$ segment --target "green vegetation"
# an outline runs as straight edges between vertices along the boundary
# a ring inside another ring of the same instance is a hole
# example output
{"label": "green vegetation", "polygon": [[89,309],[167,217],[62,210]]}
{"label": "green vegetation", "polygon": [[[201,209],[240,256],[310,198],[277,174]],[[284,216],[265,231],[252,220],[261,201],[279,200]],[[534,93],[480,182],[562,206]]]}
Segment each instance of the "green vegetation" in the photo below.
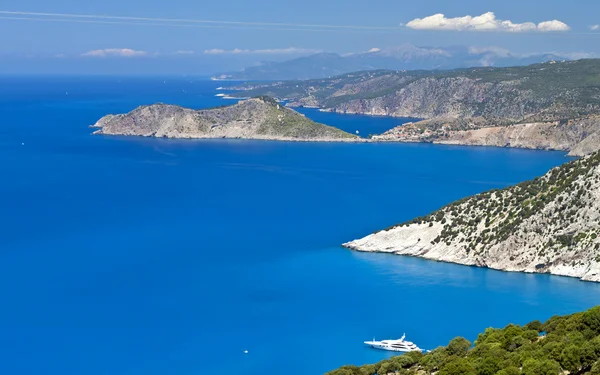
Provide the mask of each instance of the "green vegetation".
{"label": "green vegetation", "polygon": [[414,374],[427,375],[431,374],[446,375],[594,375],[600,374],[600,306],[587,311],[566,316],[554,316],[544,323],[535,321],[523,326],[509,325],[502,329],[489,328],[479,335],[473,346],[465,338],[455,338],[445,347],[440,347],[425,354],[414,352],[384,360],[374,365],[354,366],[345,366],[330,372],[326,375],[383,375],[392,374],[407,375]]}
{"label": "green vegetation", "polygon": [[325,79],[316,79],[300,81],[299,80],[287,81],[279,81],[272,84],[245,91],[244,95],[253,97],[265,95],[280,98],[297,98],[312,95],[319,99],[325,99],[348,84],[356,84],[378,78],[382,77],[387,78],[392,74],[401,74],[394,71],[384,70],[377,70],[373,71],[366,71],[347,74]]}
{"label": "green vegetation", "polygon": [[[600,229],[595,221],[586,221],[587,229],[574,233],[563,232],[577,217],[580,210],[587,206],[587,202],[594,200],[594,193],[590,188],[592,183],[600,182],[595,170],[600,164],[600,151],[587,157],[567,163],[553,169],[542,177],[500,190],[493,190],[457,201],[430,214],[390,228],[418,223],[425,224],[441,223],[443,228],[439,236],[433,240],[433,244],[440,243],[459,243],[469,252],[482,255],[492,246],[507,240],[519,230],[528,230],[543,234],[550,239],[539,252],[555,252],[565,248],[590,246],[597,239]],[[545,223],[540,226],[524,225],[527,219],[543,212]],[[527,246],[527,239],[523,238],[520,246]]]}
{"label": "green vegetation", "polygon": [[[347,74],[326,79],[319,79],[303,81],[278,82],[271,85],[250,90],[249,95],[270,95],[302,102],[316,103],[324,108],[335,108],[351,103],[369,106],[366,102],[372,99],[381,99],[392,112],[402,105],[398,92],[415,86],[418,93],[422,88],[435,90],[433,97],[439,102],[439,110],[433,111],[431,118],[444,116],[442,103],[450,98],[456,101],[455,111],[458,107],[462,113],[460,117],[484,117],[489,120],[500,121],[506,120],[506,124],[522,121],[562,121],[579,118],[595,114],[600,110],[600,59],[587,59],[578,61],[552,62],[521,67],[495,68],[475,68],[444,71],[390,71],[382,70]],[[453,86],[465,84],[463,92],[464,98],[454,98]],[[477,88],[473,89],[467,82],[477,82]],[[450,96],[445,99],[443,91],[447,89]],[[473,96],[467,94],[475,89],[478,94]],[[431,82],[438,82],[437,86]]]}
{"label": "green vegetation", "polygon": [[275,135],[285,137],[303,139],[333,138],[340,139],[354,139],[358,137],[337,128],[318,123],[313,121],[299,113],[281,105],[274,99],[268,96],[260,96],[259,99],[271,106],[266,121],[262,123],[256,134],[271,135]]}

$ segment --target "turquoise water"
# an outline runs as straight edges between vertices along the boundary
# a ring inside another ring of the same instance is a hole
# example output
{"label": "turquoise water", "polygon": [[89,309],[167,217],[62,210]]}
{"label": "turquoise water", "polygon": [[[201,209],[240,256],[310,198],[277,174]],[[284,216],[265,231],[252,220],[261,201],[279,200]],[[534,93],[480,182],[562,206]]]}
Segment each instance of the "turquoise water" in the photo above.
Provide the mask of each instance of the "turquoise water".
{"label": "turquoise water", "polygon": [[[463,196],[532,178],[567,160],[563,153],[489,148],[401,144],[316,144],[229,140],[195,141],[91,136],[87,126],[106,113],[124,112],[138,105],[159,101],[201,108],[223,103],[213,96],[216,84],[185,78],[2,78],[0,84],[0,301],[0,372],[8,374],[203,374],[233,372],[240,375],[285,373],[289,375],[319,374],[344,364],[374,362],[389,355],[363,347],[362,341],[403,335],[425,348],[433,348],[460,334],[472,340],[484,327],[526,322],[588,308],[600,302],[600,285],[566,278],[500,272],[387,255],[354,253],[340,248],[340,243],[430,211]],[[359,125],[362,133],[400,121],[326,114],[331,125],[346,124],[351,132]]]}

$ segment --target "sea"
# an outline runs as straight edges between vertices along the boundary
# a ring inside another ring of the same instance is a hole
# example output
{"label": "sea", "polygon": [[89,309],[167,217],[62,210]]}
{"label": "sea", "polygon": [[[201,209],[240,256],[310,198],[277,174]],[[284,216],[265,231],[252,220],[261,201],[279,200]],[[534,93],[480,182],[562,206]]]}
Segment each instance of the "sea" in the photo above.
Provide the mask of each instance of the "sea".
{"label": "sea", "polygon": [[[363,346],[364,340],[406,337],[424,349],[433,349],[460,335],[472,341],[485,329],[581,311],[600,303],[600,285],[562,277],[503,272],[383,254],[357,253],[341,248],[342,243],[429,212],[462,197],[534,178],[569,160],[563,152],[421,144],[358,144],[285,142],[240,140],[178,140],[92,135],[89,126],[105,114],[127,112],[140,105],[159,102],[202,108],[229,103],[215,95],[222,84],[193,77],[39,76],[3,76],[0,85],[0,373],[59,375],[194,375],[231,373],[239,375],[318,375],[346,364],[374,363],[391,355]],[[308,117],[362,135],[381,132],[411,119],[343,115],[302,109]]]}

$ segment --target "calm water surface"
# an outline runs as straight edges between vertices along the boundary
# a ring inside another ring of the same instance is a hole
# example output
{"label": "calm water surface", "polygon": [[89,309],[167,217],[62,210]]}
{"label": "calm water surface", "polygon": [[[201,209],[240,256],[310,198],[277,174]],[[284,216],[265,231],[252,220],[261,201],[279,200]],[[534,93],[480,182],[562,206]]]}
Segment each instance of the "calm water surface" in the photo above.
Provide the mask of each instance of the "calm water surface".
{"label": "calm water surface", "polygon": [[[8,374],[203,374],[231,372],[242,375],[285,373],[289,375],[319,374],[347,363],[361,364],[380,360],[388,354],[362,347],[364,339],[406,336],[423,348],[433,348],[460,334],[472,339],[485,327],[527,322],[588,308],[600,302],[600,285],[566,278],[507,273],[380,254],[353,253],[340,248],[338,244],[432,210],[463,196],[532,178],[567,160],[563,153],[407,144],[315,144],[230,140],[196,141],[91,136],[87,126],[105,114],[132,110],[135,106],[160,101],[199,108],[222,104],[214,95],[217,84],[185,78],[39,78],[0,78],[0,300],[0,372]],[[363,135],[400,124],[399,119],[346,116],[306,112],[311,117]]]}

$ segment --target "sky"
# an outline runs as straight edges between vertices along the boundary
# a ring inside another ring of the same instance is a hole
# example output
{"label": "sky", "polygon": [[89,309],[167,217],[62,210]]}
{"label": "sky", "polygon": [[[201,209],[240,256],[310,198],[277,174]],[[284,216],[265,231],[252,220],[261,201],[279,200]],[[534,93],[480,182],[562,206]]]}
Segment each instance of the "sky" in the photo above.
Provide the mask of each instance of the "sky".
{"label": "sky", "polygon": [[0,4],[0,74],[121,74],[209,74],[238,69],[264,61],[279,61],[318,52],[352,53],[396,46],[409,43],[419,46],[439,47],[452,46],[499,47],[520,54],[552,52],[600,56],[600,25],[600,2],[591,0],[558,1],[506,0],[473,1],[424,0],[416,1],[392,0],[304,0],[300,2],[231,0],[222,1],[188,0],[104,0],[100,2],[87,2],[79,0],[3,0]]}

